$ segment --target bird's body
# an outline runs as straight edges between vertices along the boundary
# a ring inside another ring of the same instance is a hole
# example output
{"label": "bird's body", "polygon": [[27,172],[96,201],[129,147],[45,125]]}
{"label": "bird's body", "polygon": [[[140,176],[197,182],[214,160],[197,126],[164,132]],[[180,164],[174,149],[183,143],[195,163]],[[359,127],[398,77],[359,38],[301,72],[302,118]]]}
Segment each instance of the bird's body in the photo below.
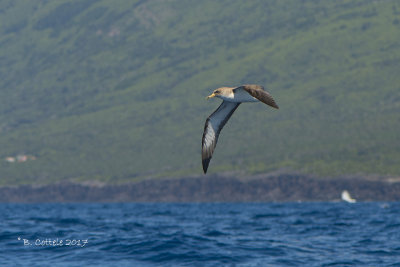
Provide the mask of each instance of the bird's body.
{"label": "bird's body", "polygon": [[256,102],[260,101],[270,106],[278,109],[279,108],[270,94],[264,90],[263,86],[255,85],[243,85],[238,87],[222,87],[215,90],[207,99],[215,97],[221,98],[223,101],[221,105],[208,117],[205,124],[202,142],[202,164],[204,173],[207,173],[208,166],[217,143],[220,132],[233,113],[242,102]]}

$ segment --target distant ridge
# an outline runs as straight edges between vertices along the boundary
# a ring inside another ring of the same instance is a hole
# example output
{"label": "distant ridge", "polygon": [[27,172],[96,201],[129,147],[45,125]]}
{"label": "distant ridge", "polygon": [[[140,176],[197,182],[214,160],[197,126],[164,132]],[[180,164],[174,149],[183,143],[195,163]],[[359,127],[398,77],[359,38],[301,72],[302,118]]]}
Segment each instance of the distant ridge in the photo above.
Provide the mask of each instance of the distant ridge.
{"label": "distant ridge", "polygon": [[352,174],[400,175],[399,115],[400,111],[400,1],[291,1],[265,0],[223,2],[214,0],[188,1],[175,0],[161,1],[118,0],[118,4],[113,1],[79,0],[53,1],[0,1],[0,173],[0,185],[45,184],[69,180],[80,181],[95,180],[107,183],[141,180],[147,177],[182,177],[202,175],[202,168],[199,159],[204,122],[219,103],[204,100],[213,88],[253,83],[263,85],[279,103],[280,112],[266,112],[257,104],[250,104],[238,110],[221,134],[219,149],[212,157],[219,167],[210,169],[209,175],[231,171],[241,171],[247,175],[268,172],[285,168],[319,176],[337,176]]}

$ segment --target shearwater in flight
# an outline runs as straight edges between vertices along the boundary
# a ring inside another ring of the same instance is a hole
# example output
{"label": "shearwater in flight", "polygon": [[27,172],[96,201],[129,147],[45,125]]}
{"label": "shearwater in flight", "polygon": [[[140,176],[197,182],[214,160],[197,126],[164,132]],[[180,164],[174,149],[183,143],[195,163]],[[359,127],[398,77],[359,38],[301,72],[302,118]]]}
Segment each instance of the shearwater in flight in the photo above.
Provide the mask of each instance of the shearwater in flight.
{"label": "shearwater in flight", "polygon": [[257,85],[243,85],[238,87],[222,87],[214,90],[212,94],[207,97],[207,99],[215,97],[221,98],[223,101],[219,107],[207,118],[202,139],[202,164],[204,173],[206,173],[215,148],[217,143],[220,132],[233,113],[242,102],[256,102],[260,101],[274,108],[279,109],[279,108],[270,94],[264,90],[263,86]]}

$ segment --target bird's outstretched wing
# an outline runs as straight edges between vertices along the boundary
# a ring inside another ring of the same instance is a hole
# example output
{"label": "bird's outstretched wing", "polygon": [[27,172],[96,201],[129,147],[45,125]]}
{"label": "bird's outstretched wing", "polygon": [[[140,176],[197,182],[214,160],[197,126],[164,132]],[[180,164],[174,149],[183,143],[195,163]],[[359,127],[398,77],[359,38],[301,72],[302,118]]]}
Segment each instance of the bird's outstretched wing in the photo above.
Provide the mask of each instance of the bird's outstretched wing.
{"label": "bird's outstretched wing", "polygon": [[217,143],[220,132],[233,113],[241,103],[238,103],[223,101],[221,105],[208,117],[205,124],[204,131],[202,139],[202,164],[204,173],[207,173],[208,166]]}
{"label": "bird's outstretched wing", "polygon": [[243,85],[233,90],[241,89],[245,90],[247,92],[252,96],[262,102],[268,105],[277,109],[279,109],[278,105],[276,103],[271,95],[266,91],[265,91],[263,87],[258,85]]}

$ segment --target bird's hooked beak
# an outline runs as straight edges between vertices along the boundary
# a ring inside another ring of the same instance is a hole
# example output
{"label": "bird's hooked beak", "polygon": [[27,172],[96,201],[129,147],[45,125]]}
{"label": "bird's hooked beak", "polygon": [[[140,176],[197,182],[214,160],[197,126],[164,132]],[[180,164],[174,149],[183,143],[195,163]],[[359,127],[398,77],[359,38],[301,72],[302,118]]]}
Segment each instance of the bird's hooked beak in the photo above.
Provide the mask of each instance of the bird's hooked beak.
{"label": "bird's hooked beak", "polygon": [[213,93],[205,98],[208,100],[210,98],[212,98],[216,96],[215,93]]}

